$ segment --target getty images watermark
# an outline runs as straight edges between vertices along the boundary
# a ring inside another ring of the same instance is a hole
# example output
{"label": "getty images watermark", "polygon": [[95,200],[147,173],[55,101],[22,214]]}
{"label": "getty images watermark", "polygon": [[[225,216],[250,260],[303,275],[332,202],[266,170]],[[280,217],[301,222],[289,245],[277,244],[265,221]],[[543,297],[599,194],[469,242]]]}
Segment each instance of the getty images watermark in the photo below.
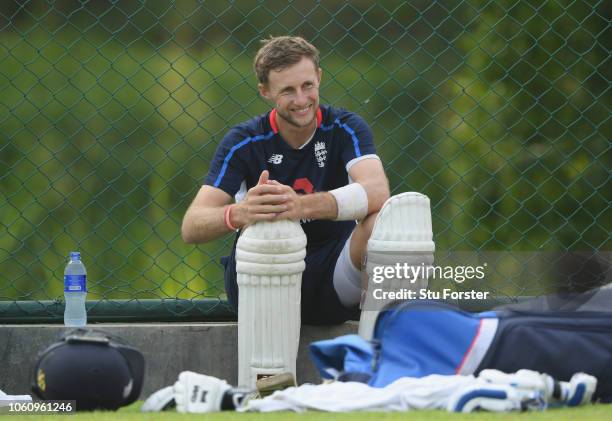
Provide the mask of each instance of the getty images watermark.
{"label": "getty images watermark", "polygon": [[412,300],[419,299],[452,300],[485,299],[489,298],[490,291],[482,291],[473,289],[469,290],[458,291],[451,288],[443,288],[439,291],[428,289],[425,284],[440,281],[452,281],[457,284],[462,284],[466,281],[484,280],[487,263],[476,266],[443,266],[427,265],[423,263],[416,265],[405,263],[397,263],[393,265],[373,266],[370,284],[372,297],[376,300]]}
{"label": "getty images watermark", "polygon": [[380,310],[392,302],[412,300],[443,300],[452,304],[459,304],[463,300],[467,306],[473,305],[484,308],[494,308],[502,303],[519,301],[531,297],[543,297],[549,301],[568,294],[581,293],[612,285],[612,252],[606,251],[506,251],[440,251],[434,255],[413,253],[397,257],[405,260],[383,263],[385,255],[377,256],[378,263],[366,262],[364,273],[367,290],[362,296],[361,310]]}

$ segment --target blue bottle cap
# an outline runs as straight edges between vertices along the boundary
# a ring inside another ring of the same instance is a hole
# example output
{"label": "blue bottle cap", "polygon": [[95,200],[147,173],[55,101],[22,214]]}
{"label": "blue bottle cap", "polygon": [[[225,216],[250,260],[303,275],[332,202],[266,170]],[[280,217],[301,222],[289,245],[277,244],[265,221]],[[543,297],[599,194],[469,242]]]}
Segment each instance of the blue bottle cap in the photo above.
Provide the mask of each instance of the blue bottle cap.
{"label": "blue bottle cap", "polygon": [[73,260],[80,260],[80,252],[70,252],[70,259]]}

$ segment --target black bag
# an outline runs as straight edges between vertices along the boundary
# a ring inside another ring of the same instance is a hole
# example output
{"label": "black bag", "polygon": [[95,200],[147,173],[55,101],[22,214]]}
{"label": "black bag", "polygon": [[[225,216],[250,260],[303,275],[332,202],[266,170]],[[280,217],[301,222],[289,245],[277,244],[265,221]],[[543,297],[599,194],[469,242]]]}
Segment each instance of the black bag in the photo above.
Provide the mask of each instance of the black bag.
{"label": "black bag", "polygon": [[375,387],[383,387],[402,377],[422,377],[432,374],[450,375],[457,374],[478,374],[482,369],[493,368],[509,373],[525,368],[549,374],[558,380],[569,381],[574,373],[583,372],[594,376],[599,380],[594,399],[612,403],[612,311],[588,311],[584,306],[578,311],[516,311],[507,309],[480,313],[468,313],[443,302],[421,301],[408,301],[388,306],[377,318],[372,342],[368,342],[354,334],[311,344],[311,357],[324,378],[331,377],[331,373],[339,373],[343,379],[364,381]]}
{"label": "black bag", "polygon": [[568,381],[575,372],[584,372],[598,378],[598,384],[594,397],[604,402],[612,402],[612,312],[591,312],[587,311],[557,312],[553,311],[537,312],[498,311],[499,322],[496,334],[487,352],[478,367],[477,372],[489,368],[496,369],[506,372],[513,372],[524,368],[546,373],[559,380]]}

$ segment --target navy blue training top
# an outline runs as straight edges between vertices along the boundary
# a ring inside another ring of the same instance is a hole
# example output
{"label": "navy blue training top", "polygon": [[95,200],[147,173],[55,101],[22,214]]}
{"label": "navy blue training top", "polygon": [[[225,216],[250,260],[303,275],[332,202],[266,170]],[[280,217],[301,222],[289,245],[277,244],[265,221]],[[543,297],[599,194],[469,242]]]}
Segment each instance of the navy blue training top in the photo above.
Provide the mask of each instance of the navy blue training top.
{"label": "navy blue training top", "polygon": [[[246,191],[256,185],[262,171],[268,169],[271,179],[290,186],[300,194],[329,191],[349,184],[348,169],[358,161],[368,158],[377,158],[371,129],[361,117],[354,113],[328,106],[321,106],[317,113],[317,128],[313,138],[300,149],[294,149],[284,141],[278,132],[275,109],[236,126],[229,131],[218,146],[209,171],[204,183],[218,188],[235,197],[237,202],[243,199]],[[355,221],[301,220],[302,226],[306,234],[309,246],[327,241],[338,236],[339,232],[345,232],[348,224],[355,225]]]}

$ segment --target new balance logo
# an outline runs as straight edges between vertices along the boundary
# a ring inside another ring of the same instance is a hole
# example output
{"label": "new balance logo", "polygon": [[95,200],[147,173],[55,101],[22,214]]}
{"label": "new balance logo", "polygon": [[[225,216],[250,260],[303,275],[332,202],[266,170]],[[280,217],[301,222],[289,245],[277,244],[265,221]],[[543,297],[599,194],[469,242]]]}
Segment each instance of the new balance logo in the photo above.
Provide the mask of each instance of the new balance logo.
{"label": "new balance logo", "polygon": [[279,154],[274,154],[269,158],[268,162],[276,165],[281,164],[283,159],[283,155]]}

